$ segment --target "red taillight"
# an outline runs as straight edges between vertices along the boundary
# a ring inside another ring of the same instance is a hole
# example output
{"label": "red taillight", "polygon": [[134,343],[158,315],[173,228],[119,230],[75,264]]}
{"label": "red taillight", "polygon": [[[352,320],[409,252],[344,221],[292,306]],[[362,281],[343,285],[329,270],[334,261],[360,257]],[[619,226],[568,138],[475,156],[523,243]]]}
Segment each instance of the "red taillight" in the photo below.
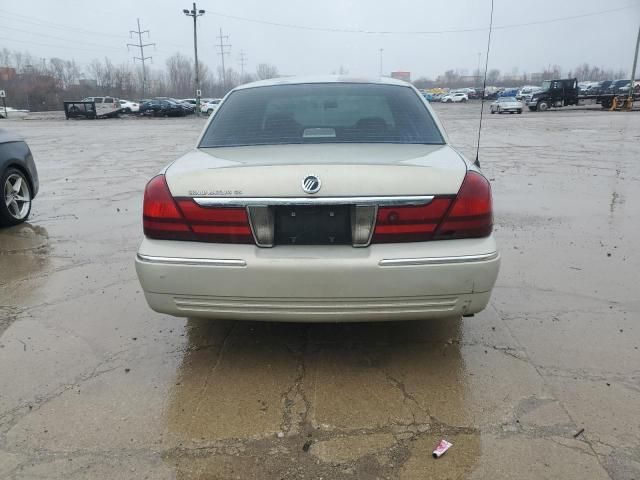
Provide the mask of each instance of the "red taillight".
{"label": "red taillight", "polygon": [[225,243],[253,243],[253,238],[249,224],[246,210],[242,208],[202,208],[190,198],[173,199],[169,190],[164,175],[158,175],[148,183],[145,190],[143,212],[143,224],[145,236],[156,239],[202,241]]}
{"label": "red taillight", "polygon": [[455,200],[450,210],[436,232],[435,239],[452,239],[485,237],[491,235],[493,223],[491,187],[488,180],[478,172],[470,171],[466,176]]}
{"label": "red taillight", "polygon": [[428,205],[420,206],[379,207],[372,243],[388,243],[484,237],[489,235],[492,230],[492,205],[490,185],[486,178],[476,172],[470,171],[465,178],[457,196],[437,196]]}
{"label": "red taillight", "polygon": [[246,209],[237,207],[217,208],[206,208],[199,206],[192,198],[179,198],[177,201],[179,207],[192,230],[196,240],[223,243],[254,243]]}
{"label": "red taillight", "polygon": [[428,205],[420,206],[379,207],[372,243],[410,242],[431,240],[438,225],[452,202],[452,198],[445,197],[433,199]]}

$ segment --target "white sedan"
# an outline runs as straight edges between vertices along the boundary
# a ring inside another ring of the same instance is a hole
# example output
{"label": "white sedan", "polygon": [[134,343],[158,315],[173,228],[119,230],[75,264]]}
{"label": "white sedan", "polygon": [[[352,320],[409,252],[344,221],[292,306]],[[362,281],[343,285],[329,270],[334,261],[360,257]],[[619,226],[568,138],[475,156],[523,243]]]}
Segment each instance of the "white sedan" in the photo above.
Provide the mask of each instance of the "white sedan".
{"label": "white sedan", "polygon": [[139,111],[139,107],[140,107],[139,103],[121,99],[120,101],[119,99],[121,110],[124,113],[138,113]]}
{"label": "white sedan", "polygon": [[478,313],[486,307],[499,270],[500,256],[492,233],[493,221],[490,183],[477,167],[450,146],[442,126],[420,92],[407,83],[391,79],[371,81],[332,77],[307,79],[275,79],[243,85],[231,91],[210,119],[194,148],[151,179],[145,189],[143,211],[144,238],[136,256],[136,269],[148,304],[156,311],[176,316],[223,319],[318,322],[452,318]]}
{"label": "white sedan", "polygon": [[490,105],[490,110],[492,114],[499,113],[497,114],[506,113],[516,113],[521,114],[523,110],[523,103],[519,101],[514,97],[500,97]]}
{"label": "white sedan", "polygon": [[442,97],[441,100],[442,103],[459,103],[457,102],[466,103],[468,100],[468,96],[466,93],[462,92],[457,92],[453,93],[450,93]]}
{"label": "white sedan", "polygon": [[222,99],[218,98],[214,99],[209,99],[205,101],[201,104],[201,113],[205,113],[209,115],[210,115],[216,110]]}

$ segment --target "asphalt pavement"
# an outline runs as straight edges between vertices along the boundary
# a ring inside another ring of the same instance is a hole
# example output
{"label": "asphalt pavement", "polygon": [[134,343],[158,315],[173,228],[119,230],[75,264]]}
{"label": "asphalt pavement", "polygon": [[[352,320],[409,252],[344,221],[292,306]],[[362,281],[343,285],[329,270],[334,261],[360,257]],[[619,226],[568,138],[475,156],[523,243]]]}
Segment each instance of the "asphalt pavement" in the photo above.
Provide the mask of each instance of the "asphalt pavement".
{"label": "asphalt pavement", "polygon": [[[502,253],[502,268],[489,308],[475,317],[426,322],[343,324],[290,324],[173,319],[148,309],[134,271],[134,255],[141,236],[142,193],[146,181],[166,164],[192,147],[205,121],[197,118],[65,120],[58,114],[33,115],[31,120],[3,120],[0,125],[23,134],[34,152],[42,183],[29,223],[0,231],[0,479],[428,479],[640,479],[640,112],[607,112],[585,108],[485,117],[479,161],[494,188],[495,231]],[[435,105],[455,146],[475,158],[479,104]],[[442,437],[454,444],[442,458],[435,460],[430,453]]]}

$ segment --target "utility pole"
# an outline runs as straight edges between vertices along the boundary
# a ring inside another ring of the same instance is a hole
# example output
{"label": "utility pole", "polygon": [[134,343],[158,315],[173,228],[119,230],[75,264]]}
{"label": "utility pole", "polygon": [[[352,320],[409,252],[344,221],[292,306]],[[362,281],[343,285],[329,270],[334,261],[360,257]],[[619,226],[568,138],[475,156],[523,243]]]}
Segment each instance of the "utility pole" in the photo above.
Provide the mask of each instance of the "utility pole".
{"label": "utility pole", "polygon": [[382,77],[383,75],[383,54],[384,50],[385,49],[381,48],[379,50],[379,64],[380,62],[379,71],[379,76]]}
{"label": "utility pole", "polygon": [[244,67],[247,62],[247,57],[243,50],[241,50],[239,56],[239,62],[241,70],[241,81],[243,77],[244,79]]}
{"label": "utility pole", "polygon": [[155,48],[155,43],[143,44],[142,40],[142,36],[145,32],[149,38],[149,30],[142,31],[139,18],[138,17],[137,22],[138,27],[137,31],[130,30],[130,38],[134,34],[138,34],[138,40],[139,40],[137,44],[127,44],[127,47],[136,47],[140,49],[140,57],[133,57],[135,63],[135,60],[140,60],[142,65],[142,74],[143,78],[142,87],[142,99],[145,99],[146,77],[146,73],[145,60],[150,60],[153,58],[150,56],[145,58],[144,52],[144,48],[150,46],[154,46]]}
{"label": "utility pole", "polygon": [[634,98],[635,76],[637,64],[640,45],[640,26],[638,32],[632,69],[631,72],[630,87],[628,99],[628,105],[630,110]]}
{"label": "utility pole", "polygon": [[226,77],[225,61],[224,59],[225,55],[229,54],[229,51],[225,51],[225,48],[230,48],[232,44],[224,43],[230,38],[226,35],[223,35],[221,27],[219,31],[220,32],[218,38],[220,43],[216,45],[221,51],[217,54],[221,56],[222,73],[223,81],[223,88],[226,94],[226,84],[227,86]]}
{"label": "utility pole", "polygon": [[196,102],[196,110],[195,112],[198,117],[201,115],[200,106],[201,92],[200,88],[199,73],[199,67],[197,49],[197,17],[204,15],[205,10],[199,10],[196,8],[196,4],[194,1],[192,10],[183,9],[183,13],[187,16],[193,17],[194,43],[195,70]]}

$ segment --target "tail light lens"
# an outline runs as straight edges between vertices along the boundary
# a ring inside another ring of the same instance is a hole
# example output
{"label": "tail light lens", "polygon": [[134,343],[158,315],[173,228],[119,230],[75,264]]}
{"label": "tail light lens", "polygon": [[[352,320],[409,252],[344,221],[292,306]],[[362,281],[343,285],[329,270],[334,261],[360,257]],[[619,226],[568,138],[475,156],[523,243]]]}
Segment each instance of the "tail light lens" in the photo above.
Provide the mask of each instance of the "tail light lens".
{"label": "tail light lens", "polygon": [[381,207],[378,210],[377,220],[372,242],[378,243],[414,242],[431,240],[438,225],[453,201],[451,197],[444,198],[436,198],[427,205],[419,206]]}
{"label": "tail light lens", "polygon": [[199,206],[192,198],[173,198],[166,183],[164,175],[158,175],[149,182],[145,190],[143,212],[143,224],[145,236],[156,239],[201,241],[223,243],[254,243],[245,208],[206,208]]}
{"label": "tail light lens", "polygon": [[492,232],[492,202],[490,185],[486,178],[477,172],[469,171],[465,178],[457,196],[437,196],[426,206],[379,207],[376,225],[372,239],[372,243],[393,243],[451,239],[486,237]]}
{"label": "tail light lens", "polygon": [[444,220],[437,229],[435,239],[451,239],[487,237],[491,234],[493,225],[492,202],[491,188],[488,180],[478,172],[469,171],[450,210],[446,215]]}

